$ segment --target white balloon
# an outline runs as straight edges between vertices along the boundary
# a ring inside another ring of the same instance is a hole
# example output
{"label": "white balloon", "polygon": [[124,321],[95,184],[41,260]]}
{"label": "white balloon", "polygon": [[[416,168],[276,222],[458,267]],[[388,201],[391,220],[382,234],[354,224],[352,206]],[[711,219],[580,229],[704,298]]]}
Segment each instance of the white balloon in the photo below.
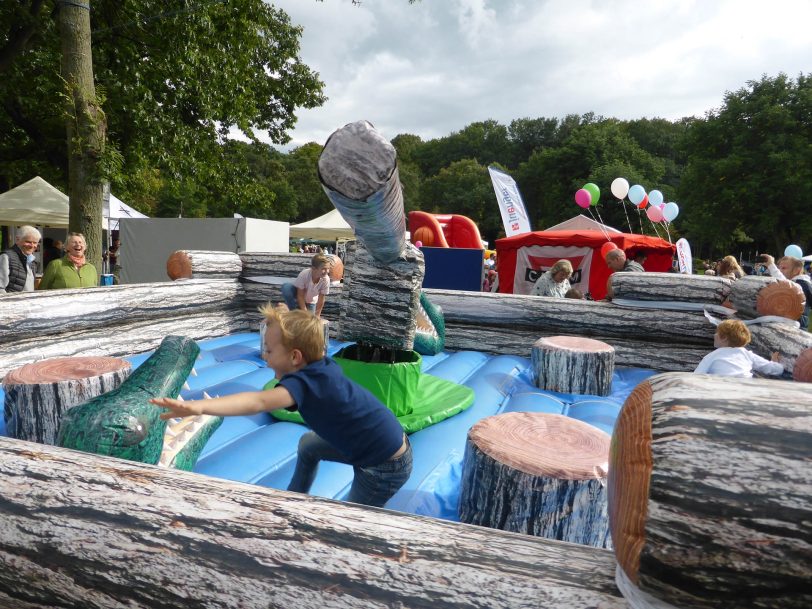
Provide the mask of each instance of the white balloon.
{"label": "white balloon", "polygon": [[628,181],[625,178],[619,177],[612,181],[611,188],[612,193],[617,199],[622,200],[627,196],[630,186]]}
{"label": "white balloon", "polygon": [[678,205],[674,202],[670,202],[665,205],[662,211],[664,217],[666,221],[671,222],[677,217],[679,213],[679,209]]}

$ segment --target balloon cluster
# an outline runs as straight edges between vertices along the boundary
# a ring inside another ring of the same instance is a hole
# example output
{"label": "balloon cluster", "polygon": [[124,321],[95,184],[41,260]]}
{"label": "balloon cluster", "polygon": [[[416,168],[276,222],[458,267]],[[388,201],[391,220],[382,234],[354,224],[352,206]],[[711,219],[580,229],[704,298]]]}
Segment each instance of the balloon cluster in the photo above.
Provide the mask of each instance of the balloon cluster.
{"label": "balloon cluster", "polygon": [[597,205],[600,197],[600,189],[595,183],[587,183],[575,193],[575,201],[578,206],[585,209]]}
{"label": "balloon cluster", "polygon": [[665,203],[662,192],[654,189],[647,194],[644,187],[638,184],[631,186],[625,178],[619,177],[612,182],[611,187],[612,194],[621,201],[628,197],[630,201],[640,209],[645,209],[647,217],[653,222],[672,222],[679,215],[679,206],[674,202]]}

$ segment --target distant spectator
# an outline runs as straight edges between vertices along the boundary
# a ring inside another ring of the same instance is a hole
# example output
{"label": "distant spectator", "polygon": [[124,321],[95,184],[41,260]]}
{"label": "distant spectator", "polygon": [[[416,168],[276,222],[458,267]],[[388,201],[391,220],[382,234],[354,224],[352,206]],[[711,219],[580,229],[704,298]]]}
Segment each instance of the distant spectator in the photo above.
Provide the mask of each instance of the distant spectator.
{"label": "distant spectator", "polygon": [[607,252],[605,259],[607,266],[614,272],[644,272],[644,268],[638,263],[632,260],[627,260],[625,252],[621,249],[617,248]]}
{"label": "distant spectator", "polygon": [[495,254],[491,254],[485,261],[484,266],[488,269],[493,269],[495,265],[496,261],[496,256]]}
{"label": "distant spectator", "polygon": [[716,275],[718,276],[735,280],[746,275],[734,256],[728,255],[723,258],[718,264]]}
{"label": "distant spectator", "polygon": [[584,296],[582,292],[576,288],[571,288],[565,293],[564,297],[572,299],[579,299],[583,300]]}
{"label": "distant spectator", "polygon": [[647,252],[643,251],[644,250],[640,250],[635,253],[634,258],[634,262],[640,265],[642,268],[648,256]]}
{"label": "distant spectator", "polygon": [[99,280],[96,268],[86,260],[86,244],[85,237],[80,233],[70,233],[67,240],[67,249],[65,257],[54,260],[47,267],[38,288],[40,290],[53,289],[94,287],[98,285]]}
{"label": "distant spectator", "polygon": [[490,292],[494,282],[497,276],[497,272],[494,270],[488,270],[485,274],[482,290],[486,292]]}
{"label": "distant spectator", "polygon": [[35,277],[32,265],[34,258],[34,254],[40,242],[41,234],[36,228],[29,225],[19,226],[15,233],[15,245],[0,254],[0,293],[27,292],[33,291],[35,286]]}
{"label": "distant spectator", "polygon": [[547,271],[538,278],[531,290],[531,295],[550,297],[563,298],[571,286],[569,282],[569,277],[573,274],[573,269],[569,260],[563,259],[558,261]]}
{"label": "distant spectator", "polygon": [[797,258],[789,256],[784,256],[778,260],[777,267],[772,256],[764,253],[762,260],[765,265],[769,274],[773,277],[792,281],[798,285],[803,292],[805,300],[804,312],[799,320],[802,328],[808,329],[809,325],[809,320],[810,306],[812,303],[812,280],[809,275],[803,272],[803,261]]}

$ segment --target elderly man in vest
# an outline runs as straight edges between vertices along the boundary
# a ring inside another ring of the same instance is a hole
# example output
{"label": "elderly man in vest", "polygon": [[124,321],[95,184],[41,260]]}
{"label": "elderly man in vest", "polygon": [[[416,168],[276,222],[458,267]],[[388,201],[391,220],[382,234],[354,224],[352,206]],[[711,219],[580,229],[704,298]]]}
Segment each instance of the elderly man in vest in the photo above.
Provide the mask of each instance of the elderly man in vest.
{"label": "elderly man in vest", "polygon": [[39,243],[41,235],[37,229],[31,226],[21,226],[15,232],[15,245],[0,254],[0,294],[18,292],[33,291],[35,284],[34,275],[31,265],[33,254]]}

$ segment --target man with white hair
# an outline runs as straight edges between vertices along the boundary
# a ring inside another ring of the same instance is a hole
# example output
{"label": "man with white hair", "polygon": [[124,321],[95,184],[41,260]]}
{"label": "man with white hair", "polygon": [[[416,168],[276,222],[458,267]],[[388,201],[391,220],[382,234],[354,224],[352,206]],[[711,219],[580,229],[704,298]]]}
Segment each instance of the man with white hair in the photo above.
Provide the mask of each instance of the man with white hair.
{"label": "man with white hair", "polygon": [[29,292],[34,290],[35,280],[31,264],[34,252],[37,248],[41,237],[40,232],[32,226],[26,225],[18,228],[15,233],[15,245],[0,254],[0,293]]}

